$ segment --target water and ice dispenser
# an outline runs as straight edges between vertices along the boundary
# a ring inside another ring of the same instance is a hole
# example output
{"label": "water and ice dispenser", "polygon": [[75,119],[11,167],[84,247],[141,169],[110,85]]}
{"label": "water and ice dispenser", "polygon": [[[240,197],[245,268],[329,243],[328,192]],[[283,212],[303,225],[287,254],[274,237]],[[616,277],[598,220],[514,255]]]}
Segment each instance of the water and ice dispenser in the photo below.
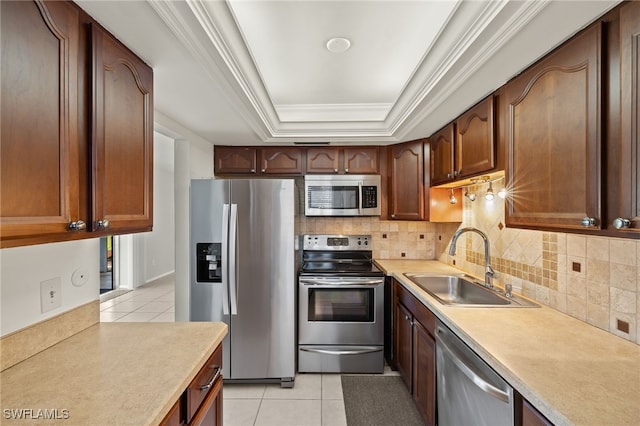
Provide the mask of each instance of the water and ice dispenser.
{"label": "water and ice dispenser", "polygon": [[221,243],[196,243],[197,257],[197,265],[196,282],[221,282],[222,279],[221,256],[222,258]]}

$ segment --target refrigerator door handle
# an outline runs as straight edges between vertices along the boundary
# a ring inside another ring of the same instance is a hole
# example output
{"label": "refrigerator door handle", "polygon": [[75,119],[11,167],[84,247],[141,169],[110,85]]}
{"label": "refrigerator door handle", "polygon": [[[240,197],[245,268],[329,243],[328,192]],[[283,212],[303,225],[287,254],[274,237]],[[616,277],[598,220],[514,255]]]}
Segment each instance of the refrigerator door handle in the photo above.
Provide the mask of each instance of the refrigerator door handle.
{"label": "refrigerator door handle", "polygon": [[237,275],[237,229],[238,221],[237,204],[231,204],[231,208],[229,232],[229,250],[230,254],[229,271],[229,285],[231,292],[231,315],[237,315],[238,284]]}
{"label": "refrigerator door handle", "polygon": [[222,272],[221,277],[223,293],[223,315],[229,315],[229,275],[228,277],[229,265],[229,204],[223,204],[222,227],[222,256],[221,260]]}

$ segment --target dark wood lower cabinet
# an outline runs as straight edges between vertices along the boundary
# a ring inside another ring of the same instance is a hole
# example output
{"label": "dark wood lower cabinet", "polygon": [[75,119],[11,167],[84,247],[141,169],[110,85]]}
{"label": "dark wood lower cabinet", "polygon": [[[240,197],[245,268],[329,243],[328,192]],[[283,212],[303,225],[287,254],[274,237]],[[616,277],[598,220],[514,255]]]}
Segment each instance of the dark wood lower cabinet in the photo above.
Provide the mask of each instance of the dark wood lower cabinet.
{"label": "dark wood lower cabinet", "polygon": [[222,365],[222,346],[220,345],[207,361],[160,424],[162,426],[190,425],[197,426],[215,426],[222,425],[222,396],[223,378],[221,373]]}
{"label": "dark wood lower cabinet", "polygon": [[436,351],[434,334],[435,322],[435,316],[400,284],[394,281],[394,358],[398,371],[405,382],[420,414],[426,425],[436,425]]}

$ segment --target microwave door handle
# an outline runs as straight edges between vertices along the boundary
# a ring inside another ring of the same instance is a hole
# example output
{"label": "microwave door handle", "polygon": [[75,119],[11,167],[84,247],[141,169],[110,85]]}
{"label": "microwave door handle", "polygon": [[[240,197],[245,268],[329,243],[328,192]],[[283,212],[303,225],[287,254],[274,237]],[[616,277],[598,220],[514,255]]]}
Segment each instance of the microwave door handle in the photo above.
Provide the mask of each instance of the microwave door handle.
{"label": "microwave door handle", "polygon": [[223,315],[225,316],[229,315],[229,279],[228,274],[229,270],[228,266],[229,260],[228,258],[229,254],[229,204],[223,204],[222,227],[222,270],[221,277],[223,294],[223,298],[222,302],[223,306]]}
{"label": "microwave door handle", "polygon": [[361,215],[363,214],[362,208],[363,202],[363,182],[361,181],[359,182],[358,183],[358,195],[359,199],[357,200],[358,208],[358,214]]}
{"label": "microwave door handle", "polygon": [[231,306],[231,315],[237,315],[238,296],[237,257],[238,249],[237,245],[238,231],[238,221],[237,204],[231,204],[230,212],[229,241],[230,262],[229,265],[229,285],[231,292],[230,302]]}

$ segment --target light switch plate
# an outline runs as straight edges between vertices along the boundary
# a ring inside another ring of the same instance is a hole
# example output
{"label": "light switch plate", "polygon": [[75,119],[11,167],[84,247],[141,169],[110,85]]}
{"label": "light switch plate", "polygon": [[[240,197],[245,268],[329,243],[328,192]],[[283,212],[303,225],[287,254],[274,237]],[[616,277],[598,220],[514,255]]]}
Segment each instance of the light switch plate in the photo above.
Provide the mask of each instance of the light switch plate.
{"label": "light switch plate", "polygon": [[40,282],[41,292],[41,312],[44,313],[60,307],[62,294],[61,293],[61,278],[59,277]]}

